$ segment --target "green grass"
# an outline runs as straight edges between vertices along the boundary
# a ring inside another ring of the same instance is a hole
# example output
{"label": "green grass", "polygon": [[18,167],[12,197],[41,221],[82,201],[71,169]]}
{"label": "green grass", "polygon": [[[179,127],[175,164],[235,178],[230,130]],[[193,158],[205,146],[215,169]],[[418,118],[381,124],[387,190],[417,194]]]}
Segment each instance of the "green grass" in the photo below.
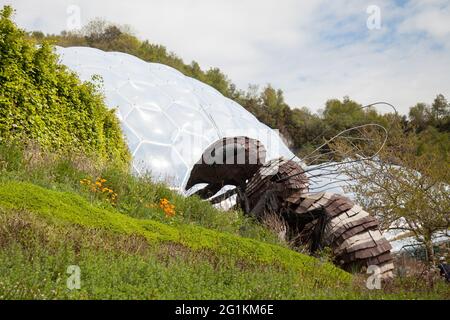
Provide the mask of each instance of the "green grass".
{"label": "green grass", "polygon": [[[49,190],[27,183],[12,182],[0,184],[0,204],[3,227],[9,229],[2,232],[8,238],[0,241],[1,246],[0,263],[2,270],[3,295],[8,295],[8,288],[22,288],[18,297],[41,297],[37,293],[42,293],[45,298],[211,298],[241,298],[245,299],[323,297],[333,296],[343,288],[350,288],[351,276],[332,265],[282,247],[190,225],[166,225],[155,221],[132,218],[116,211],[97,207],[76,194]],[[80,291],[70,292],[65,288],[65,269],[72,264],[78,264],[86,278]],[[123,248],[113,243],[127,243],[133,239],[146,249],[140,253]],[[101,244],[102,238],[108,245]]]}
{"label": "green grass", "polygon": [[[51,191],[28,183],[12,182],[0,185],[0,208],[22,210],[33,212],[56,223],[66,222],[90,228],[100,228],[127,235],[137,235],[142,236],[150,242],[173,242],[194,250],[207,249],[224,254],[231,254],[235,256],[267,263],[277,262],[283,265],[290,265],[295,264],[315,269],[317,260],[285,248],[256,241],[252,239],[239,237],[228,233],[222,233],[197,226],[186,224],[169,225],[151,220],[136,219],[114,211],[94,206],[78,195],[66,192]],[[328,264],[323,266],[325,272],[331,276],[338,275],[342,277],[347,274]]]}
{"label": "green grass", "polygon": [[[295,252],[283,247],[183,223],[169,225],[154,221],[132,218],[113,209],[106,209],[90,203],[82,197],[73,193],[50,190],[29,183],[9,182],[0,185],[0,299],[258,299],[391,298],[445,298],[445,285],[426,292],[406,292],[397,293],[371,292],[356,285],[351,275],[326,262]],[[69,274],[65,273],[69,264],[81,267],[81,290],[68,290],[66,284]]]}
{"label": "green grass", "polygon": [[[322,259],[317,259],[291,250],[268,229],[238,211],[222,212],[197,198],[185,198],[162,185],[154,183],[146,177],[139,178],[114,167],[98,168],[85,159],[79,160],[51,157],[47,154],[0,144],[0,299],[266,299],[396,299],[409,298],[428,299],[433,298],[450,299],[449,286],[442,282],[431,287],[421,280],[400,277],[390,286],[382,290],[367,290],[364,286],[366,275],[350,275]],[[103,196],[88,190],[79,183],[80,179],[104,177],[109,187],[119,194],[117,203],[111,204]],[[67,290],[67,267],[74,264],[81,268],[81,290]],[[176,216],[168,219],[157,205],[161,198],[168,198],[176,207]]]}
{"label": "green grass", "polygon": [[[18,181],[27,182],[50,189],[76,193],[91,203],[104,208],[114,209],[128,216],[144,220],[151,220],[166,223],[184,223],[255,239],[274,244],[280,244],[277,236],[252,218],[244,215],[239,211],[224,212],[216,209],[197,197],[186,197],[168,189],[166,185],[153,182],[148,176],[136,177],[113,165],[104,167],[97,167],[91,159],[85,158],[79,158],[71,159],[63,157],[53,157],[39,149],[27,148],[16,145],[6,145],[0,143],[0,182]],[[87,188],[80,184],[80,180],[85,179],[95,180],[100,177],[106,179],[105,185],[115,191],[118,195],[117,203],[113,206],[105,201],[105,197],[97,193],[93,193]],[[175,207],[176,215],[168,220],[159,207],[159,201],[166,197]]]}

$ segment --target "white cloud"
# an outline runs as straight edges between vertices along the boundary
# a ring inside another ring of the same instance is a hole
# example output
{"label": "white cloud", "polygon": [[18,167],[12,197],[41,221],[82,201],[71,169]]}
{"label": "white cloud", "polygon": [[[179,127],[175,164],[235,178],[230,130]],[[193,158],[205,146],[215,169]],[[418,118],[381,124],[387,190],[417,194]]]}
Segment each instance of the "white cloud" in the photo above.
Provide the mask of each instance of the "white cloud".
{"label": "white cloud", "polygon": [[438,0],[434,1],[414,1],[411,6],[411,13],[406,16],[400,27],[400,31],[405,33],[424,32],[431,37],[442,41],[446,41],[447,46],[450,39],[450,23],[449,19],[450,13],[450,2]]}
{"label": "white cloud", "polygon": [[[293,106],[308,106],[314,109],[322,107],[327,99],[347,95],[363,103],[384,100],[395,103],[403,113],[417,101],[431,101],[438,92],[450,97],[450,25],[448,21],[450,6],[448,1],[439,0],[425,1],[411,0],[399,6],[389,0],[367,1],[304,1],[286,0],[282,1],[236,0],[136,0],[132,1],[42,0],[31,1],[21,0],[0,0],[0,4],[11,3],[17,10],[16,22],[22,27],[56,33],[66,28],[67,20],[66,8],[72,4],[79,5],[83,24],[95,17],[101,17],[114,22],[131,25],[141,38],[164,45],[187,61],[196,60],[204,67],[218,66],[240,87],[245,88],[250,83],[263,85],[269,83],[284,90],[287,102]],[[379,5],[381,10],[382,29],[369,31],[366,27],[367,5]]]}

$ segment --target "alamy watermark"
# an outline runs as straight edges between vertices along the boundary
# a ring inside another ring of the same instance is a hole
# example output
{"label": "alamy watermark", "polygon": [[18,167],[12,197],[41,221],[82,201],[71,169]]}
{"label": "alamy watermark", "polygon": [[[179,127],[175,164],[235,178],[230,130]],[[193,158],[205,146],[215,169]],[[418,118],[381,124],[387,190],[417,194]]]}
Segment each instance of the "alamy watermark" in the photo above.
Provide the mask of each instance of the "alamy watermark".
{"label": "alamy watermark", "polygon": [[67,31],[74,31],[81,30],[82,26],[81,19],[81,9],[79,6],[75,5],[72,4],[67,7],[66,12],[67,16],[66,25]]}
{"label": "alamy watermark", "polygon": [[375,289],[380,290],[381,288],[382,275],[381,274],[381,269],[379,266],[375,265],[370,265],[367,269],[367,274],[371,274],[366,281],[366,286],[369,290],[373,290]]}
{"label": "alamy watermark", "polygon": [[375,5],[371,5],[367,7],[366,12],[368,15],[366,22],[366,25],[369,30],[380,30],[381,28],[382,23],[381,18],[381,10],[379,6]]}

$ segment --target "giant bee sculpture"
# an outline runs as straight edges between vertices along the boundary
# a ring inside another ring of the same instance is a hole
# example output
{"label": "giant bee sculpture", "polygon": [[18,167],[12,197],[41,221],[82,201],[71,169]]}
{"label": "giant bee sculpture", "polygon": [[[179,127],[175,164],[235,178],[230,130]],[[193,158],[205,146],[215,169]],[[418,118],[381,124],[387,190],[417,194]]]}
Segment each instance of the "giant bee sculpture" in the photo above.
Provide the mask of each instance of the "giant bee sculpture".
{"label": "giant bee sculpture", "polygon": [[[391,277],[393,273],[393,262],[390,243],[379,232],[377,219],[343,195],[326,192],[310,193],[308,179],[300,163],[296,161],[282,158],[272,159],[266,162],[266,151],[264,146],[257,140],[246,137],[232,137],[218,140],[205,151],[192,170],[186,186],[187,191],[199,183],[207,184],[204,188],[197,191],[193,194],[216,204],[236,195],[236,203],[245,213],[261,220],[270,215],[274,215],[286,224],[285,237],[291,244],[306,246],[312,254],[326,247],[330,248],[335,264],[348,271],[357,271],[374,264],[383,278]],[[218,193],[226,184],[236,187],[224,193]]]}

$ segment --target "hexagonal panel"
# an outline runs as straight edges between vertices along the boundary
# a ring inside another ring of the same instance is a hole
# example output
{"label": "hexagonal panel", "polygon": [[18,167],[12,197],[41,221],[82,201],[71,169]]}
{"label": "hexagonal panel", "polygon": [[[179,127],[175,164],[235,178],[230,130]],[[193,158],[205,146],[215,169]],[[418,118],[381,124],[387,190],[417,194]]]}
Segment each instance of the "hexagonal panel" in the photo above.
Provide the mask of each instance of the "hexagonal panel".
{"label": "hexagonal panel", "polygon": [[200,159],[203,152],[208,146],[212,144],[216,140],[212,141],[206,139],[202,136],[189,134],[182,132],[176,139],[174,142],[173,147],[178,153],[187,165],[192,166]]}
{"label": "hexagonal panel", "polygon": [[147,83],[130,80],[125,83],[117,90],[120,95],[126,97],[134,105],[141,106],[148,109],[157,110],[161,110],[163,109],[172,103],[173,99],[164,93],[160,88]]}
{"label": "hexagonal panel", "polygon": [[135,107],[124,121],[125,121],[127,125],[133,129],[137,134],[140,139],[163,144],[171,144],[178,132],[178,128],[169,120],[163,112],[144,109],[137,107]]}
{"label": "hexagonal panel", "polygon": [[134,154],[140,142],[142,141],[136,134],[125,122],[121,122],[121,127],[127,143],[131,154]]}
{"label": "hexagonal panel", "polygon": [[181,104],[197,110],[201,110],[201,105],[200,107],[201,102],[199,98],[194,94],[192,89],[185,86],[179,85],[178,83],[176,84],[163,85],[159,86],[166,94],[173,98],[173,102]]}
{"label": "hexagonal panel", "polygon": [[166,111],[167,116],[176,123],[180,129],[186,132],[195,134],[199,135],[203,135],[209,130],[213,129],[213,125],[210,120],[207,118],[200,112],[179,103],[173,103]]}
{"label": "hexagonal panel", "polygon": [[117,108],[122,118],[126,118],[126,117],[130,112],[133,108],[133,106],[131,102],[126,98],[123,95],[122,96],[118,90],[110,89],[104,92],[105,97],[105,101],[110,108]]}
{"label": "hexagonal panel", "polygon": [[163,181],[176,186],[180,186],[187,172],[188,168],[179,155],[169,146],[164,146],[144,142],[142,142],[136,151],[134,157],[134,164],[141,174],[149,173],[158,181]]}

